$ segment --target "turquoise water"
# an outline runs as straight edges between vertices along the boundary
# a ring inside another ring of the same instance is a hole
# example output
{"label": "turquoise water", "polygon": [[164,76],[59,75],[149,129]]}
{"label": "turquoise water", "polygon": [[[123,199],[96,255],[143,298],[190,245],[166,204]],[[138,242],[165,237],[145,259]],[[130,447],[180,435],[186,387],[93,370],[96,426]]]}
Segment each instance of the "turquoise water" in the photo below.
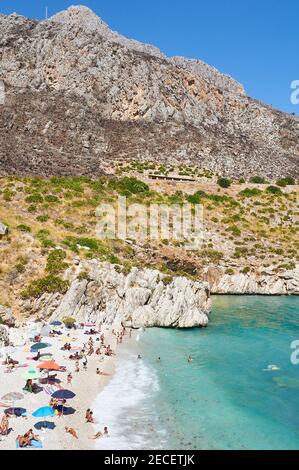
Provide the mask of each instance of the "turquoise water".
{"label": "turquoise water", "polygon": [[[291,342],[299,339],[299,297],[246,297],[225,296],[213,298],[213,309],[208,329],[180,331],[161,329],[153,329],[140,333],[134,353],[142,354],[142,360],[131,357],[132,364],[155,375],[155,386],[152,391],[149,382],[136,409],[142,409],[144,422],[151,422],[153,428],[166,436],[162,447],[181,449],[299,449],[299,366],[292,365],[290,358],[292,351],[290,347]],[[151,448],[151,437],[154,433],[147,435],[142,445]],[[276,365],[281,370],[267,371],[268,365]],[[189,353],[194,360],[188,365],[187,358]],[[150,401],[153,407],[146,407]],[[162,361],[157,361],[159,355]]]}

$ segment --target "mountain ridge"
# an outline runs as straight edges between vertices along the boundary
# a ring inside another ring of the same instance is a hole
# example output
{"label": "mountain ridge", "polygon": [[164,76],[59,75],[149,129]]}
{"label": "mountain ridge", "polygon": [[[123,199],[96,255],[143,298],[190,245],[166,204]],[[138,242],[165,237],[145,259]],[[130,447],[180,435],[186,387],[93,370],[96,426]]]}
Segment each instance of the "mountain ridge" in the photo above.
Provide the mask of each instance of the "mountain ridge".
{"label": "mountain ridge", "polygon": [[[201,61],[176,57],[168,58],[157,48],[124,37],[113,31],[87,7],[78,6],[57,14],[47,20],[37,21],[14,15],[0,15],[0,78],[6,86],[6,99],[0,118],[1,137],[0,174],[25,174],[29,172],[42,175],[64,174],[67,169],[72,175],[80,171],[84,174],[101,173],[113,160],[134,159],[158,159],[170,162],[196,163],[216,173],[229,175],[234,178],[258,173],[269,178],[290,174],[298,176],[299,134],[299,119],[274,109],[246,96],[243,86],[233,79]],[[84,127],[78,121],[78,116],[83,116]],[[28,169],[24,168],[24,161],[28,161]],[[40,108],[44,112],[39,116]]]}

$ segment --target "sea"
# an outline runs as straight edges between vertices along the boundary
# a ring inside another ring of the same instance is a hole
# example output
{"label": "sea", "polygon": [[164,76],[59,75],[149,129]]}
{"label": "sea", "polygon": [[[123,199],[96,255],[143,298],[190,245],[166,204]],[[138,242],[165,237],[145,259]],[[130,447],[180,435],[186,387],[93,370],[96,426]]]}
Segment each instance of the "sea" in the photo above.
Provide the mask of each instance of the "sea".
{"label": "sea", "polygon": [[[100,430],[104,426],[108,427],[110,437],[96,441],[97,449],[126,449],[130,450],[151,449],[177,450],[286,449],[299,449],[299,297],[226,296],[213,296],[213,306],[208,328],[184,330],[158,329],[139,330],[131,341],[126,341],[118,358],[115,374],[105,389],[97,397],[94,410]],[[187,362],[190,355],[193,362]]]}

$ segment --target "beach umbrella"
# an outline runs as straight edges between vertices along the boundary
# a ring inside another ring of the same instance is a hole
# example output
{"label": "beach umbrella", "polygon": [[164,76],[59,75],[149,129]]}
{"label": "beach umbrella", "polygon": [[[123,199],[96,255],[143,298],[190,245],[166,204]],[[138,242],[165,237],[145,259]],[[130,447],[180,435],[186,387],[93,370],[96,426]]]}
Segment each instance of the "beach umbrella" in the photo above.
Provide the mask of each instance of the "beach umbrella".
{"label": "beach umbrella", "polygon": [[38,351],[45,348],[49,347],[50,345],[46,343],[36,343],[31,346],[31,351]]}
{"label": "beach umbrella", "polygon": [[38,430],[42,430],[44,428],[52,430],[55,429],[56,426],[55,423],[48,421],[41,421],[34,424],[34,428]]}
{"label": "beach umbrella", "polygon": [[60,366],[52,360],[43,363],[37,366],[37,368],[44,370],[52,371],[56,371],[61,370],[61,366]]}
{"label": "beach umbrella", "polygon": [[46,370],[48,371],[48,375],[47,380],[49,380],[49,372],[52,371],[59,371],[61,370],[61,366],[60,366],[52,360],[46,362],[44,362],[36,367],[42,370]]}
{"label": "beach umbrella", "polygon": [[1,400],[4,402],[12,403],[12,407],[13,409],[15,408],[14,405],[16,401],[19,401],[23,399],[24,397],[25,396],[21,393],[17,392],[10,392],[1,397]]}
{"label": "beach umbrella", "polygon": [[39,379],[41,377],[41,373],[38,371],[34,369],[28,369],[22,376],[22,378],[26,380],[30,379],[34,380],[35,379]]}
{"label": "beach umbrella", "polygon": [[54,321],[50,324],[53,326],[58,326],[62,325],[62,322],[61,322],[57,320]]}
{"label": "beach umbrella", "polygon": [[90,322],[88,322],[84,324],[86,327],[95,327],[96,325],[97,324]]}
{"label": "beach umbrella", "polygon": [[76,395],[75,393],[69,390],[65,389],[61,389],[54,392],[51,396],[54,398],[61,400],[65,399],[66,400],[74,398]]}
{"label": "beach umbrella", "polygon": [[43,418],[52,416],[56,413],[55,412],[50,406],[43,406],[45,407],[41,407],[34,411],[32,414],[33,417],[41,417]]}
{"label": "beach umbrella", "polygon": [[[52,408],[48,406],[44,406],[44,407],[39,408],[32,413],[32,415],[33,417],[44,418],[52,416],[56,413],[55,412]],[[46,423],[46,421],[43,422]],[[45,425],[44,427],[46,427]]]}

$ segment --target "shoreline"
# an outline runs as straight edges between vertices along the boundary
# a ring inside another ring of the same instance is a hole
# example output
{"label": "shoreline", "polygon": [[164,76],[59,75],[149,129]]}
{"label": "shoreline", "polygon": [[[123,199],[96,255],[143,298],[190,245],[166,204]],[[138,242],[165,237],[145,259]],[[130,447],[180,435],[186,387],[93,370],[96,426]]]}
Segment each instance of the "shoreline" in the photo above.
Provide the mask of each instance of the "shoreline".
{"label": "shoreline", "polygon": [[[74,414],[60,417],[56,416],[48,418],[33,418],[31,413],[38,408],[49,404],[50,396],[43,390],[37,394],[24,394],[24,399],[14,404],[16,408],[21,407],[26,409],[27,417],[9,417],[9,426],[12,430],[7,437],[0,437],[0,450],[16,450],[16,435],[23,434],[32,428],[42,441],[44,450],[94,450],[96,446],[96,441],[92,439],[96,432],[104,430],[97,423],[91,424],[85,423],[85,413],[88,408],[92,410],[97,397],[105,388],[112,378],[115,371],[117,359],[120,353],[122,344],[117,344],[116,338],[112,333],[112,329],[117,327],[113,325],[102,325],[102,331],[105,335],[105,344],[109,344],[116,355],[111,357],[100,355],[88,356],[88,366],[87,371],[83,370],[80,362],[80,373],[75,373],[75,361],[68,360],[69,352],[59,350],[63,343],[60,338],[47,338],[51,346],[47,352],[51,353],[56,363],[67,366],[67,371],[72,373],[73,379],[71,384],[67,385],[67,373],[58,373],[61,387],[72,390],[76,395],[73,399],[67,401],[67,406],[72,407],[76,410]],[[18,392],[23,393],[22,388],[25,384],[25,379],[21,376],[29,369],[35,368],[39,363],[28,359],[30,355],[29,339],[27,344],[15,347],[11,356],[24,366],[15,369],[10,373],[4,373],[3,356],[0,360],[0,371],[7,379],[0,384],[0,397],[11,392]],[[34,429],[34,424],[44,420],[55,424],[55,429],[43,431]],[[83,332],[76,330],[69,333],[84,341],[88,340],[88,336],[83,336]],[[78,436],[78,440],[65,432],[65,426],[75,429]],[[28,329],[20,328],[20,334],[28,334]],[[100,376],[95,373],[98,367],[105,375]],[[0,406],[1,419],[4,410],[10,405],[6,406]],[[128,333],[123,338],[124,344],[130,340]],[[109,431],[109,422],[107,425]]]}

